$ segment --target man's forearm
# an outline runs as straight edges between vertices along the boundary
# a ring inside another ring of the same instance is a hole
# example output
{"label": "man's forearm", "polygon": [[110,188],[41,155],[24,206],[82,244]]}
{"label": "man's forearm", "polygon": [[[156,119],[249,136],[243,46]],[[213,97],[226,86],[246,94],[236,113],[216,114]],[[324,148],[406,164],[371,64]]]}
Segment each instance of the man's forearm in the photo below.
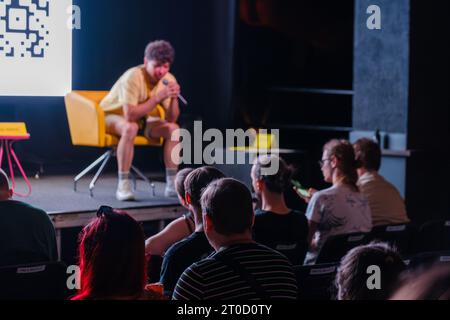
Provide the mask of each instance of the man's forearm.
{"label": "man's forearm", "polygon": [[152,97],[143,103],[136,106],[125,105],[124,108],[124,115],[127,120],[127,121],[134,122],[138,121],[138,120],[146,115],[154,109],[158,103],[156,99]]}
{"label": "man's forearm", "polygon": [[166,111],[166,120],[169,122],[176,123],[178,119],[180,112],[179,107],[179,103],[177,98],[172,98],[171,101],[169,108]]}

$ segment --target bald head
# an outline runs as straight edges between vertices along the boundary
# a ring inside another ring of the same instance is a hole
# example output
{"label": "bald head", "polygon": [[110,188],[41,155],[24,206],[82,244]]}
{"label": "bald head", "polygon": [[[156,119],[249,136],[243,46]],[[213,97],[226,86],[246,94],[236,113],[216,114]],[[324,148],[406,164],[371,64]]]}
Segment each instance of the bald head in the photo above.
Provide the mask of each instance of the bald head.
{"label": "bald head", "polygon": [[12,194],[12,192],[10,188],[9,180],[7,175],[1,168],[0,171],[0,201],[3,201],[8,199],[11,198]]}

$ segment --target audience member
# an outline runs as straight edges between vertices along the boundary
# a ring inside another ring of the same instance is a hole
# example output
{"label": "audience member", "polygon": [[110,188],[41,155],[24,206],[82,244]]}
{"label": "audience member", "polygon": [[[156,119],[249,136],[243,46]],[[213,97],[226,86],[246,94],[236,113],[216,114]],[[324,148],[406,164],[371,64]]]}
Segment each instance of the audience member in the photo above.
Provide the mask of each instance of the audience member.
{"label": "audience member", "polygon": [[[307,242],[308,226],[307,220],[304,214],[287,207],[284,197],[284,193],[286,189],[290,188],[292,172],[283,159],[273,155],[259,156],[252,167],[251,174],[252,184],[256,194],[261,200],[262,205],[261,209],[257,209],[255,213],[255,222],[253,228],[254,241],[266,245],[282,253],[295,265],[303,264],[304,259],[308,248]],[[270,175],[264,175],[264,168],[272,168],[274,160],[278,162],[278,169],[277,173]]]}
{"label": "audience member", "polygon": [[188,206],[185,200],[185,193],[184,182],[188,174],[195,169],[189,168],[185,168],[178,172],[175,179],[175,188],[181,205],[188,210],[183,216],[171,222],[160,232],[154,235],[146,240],[146,255],[163,256],[167,249],[174,243],[183,239],[193,233],[195,226],[193,215]]}
{"label": "audience member", "polygon": [[[337,295],[337,300],[386,300],[390,295],[395,287],[400,275],[406,268],[405,264],[397,251],[388,244],[380,242],[373,242],[369,244],[357,247],[349,251],[342,259],[337,271],[336,279]],[[368,269],[372,266],[376,266],[377,270]],[[369,284],[374,287],[369,288]]]}
{"label": "audience member", "polygon": [[329,236],[358,232],[369,232],[372,227],[370,208],[366,197],[360,193],[356,184],[357,180],[357,163],[352,145],[347,140],[341,140],[333,139],[324,145],[322,159],[319,163],[324,177],[325,182],[334,184],[329,188],[315,192],[309,202],[306,215],[309,221],[309,231],[308,235],[309,251],[305,260],[305,264],[314,263],[318,253]]}
{"label": "audience member", "polygon": [[407,223],[409,222],[406,211],[405,204],[399,192],[392,184],[387,181],[378,173],[381,163],[381,151],[379,145],[373,140],[366,138],[361,138],[353,144],[356,158],[360,166],[357,170],[359,178],[357,184],[361,192],[367,197],[371,211],[373,226]]}
{"label": "audience member", "polygon": [[12,200],[13,192],[10,186],[9,180],[5,172],[0,169],[0,266],[25,264],[29,263],[40,262],[54,261],[58,260],[55,229],[51,221],[46,212],[23,202]]}
{"label": "audience member", "polygon": [[234,179],[222,179],[211,183],[203,193],[201,200],[205,233],[210,243],[214,248],[216,252],[207,258],[192,265],[185,270],[177,284],[172,299],[181,300],[214,300],[237,299],[242,300],[265,299],[296,299],[298,289],[292,266],[286,257],[274,250],[253,241],[252,236],[252,226],[254,218],[252,207],[252,200],[250,192],[245,185]]}
{"label": "audience member", "polygon": [[163,299],[162,295],[155,291],[145,290],[147,281],[144,242],[144,235],[141,225],[126,213],[118,211],[106,206],[101,206],[97,213],[97,217],[86,226],[80,234],[79,256],[80,276],[81,289],[72,300],[127,300],[150,299]]}
{"label": "audience member", "polygon": [[213,250],[208,241],[205,235],[203,225],[200,201],[202,191],[213,181],[224,177],[224,174],[219,170],[213,167],[205,166],[192,171],[186,178],[184,183],[185,191],[185,199],[190,211],[193,212],[195,224],[195,232],[186,238],[174,244],[169,248],[164,256],[161,271],[160,281],[164,287],[164,291],[167,296],[171,295],[179,278],[185,269],[193,263],[199,261],[210,254]]}
{"label": "audience member", "polygon": [[408,274],[402,281],[401,285],[391,298],[391,300],[450,300],[450,269],[448,265],[437,265],[429,270],[420,272],[419,274],[415,273]]}

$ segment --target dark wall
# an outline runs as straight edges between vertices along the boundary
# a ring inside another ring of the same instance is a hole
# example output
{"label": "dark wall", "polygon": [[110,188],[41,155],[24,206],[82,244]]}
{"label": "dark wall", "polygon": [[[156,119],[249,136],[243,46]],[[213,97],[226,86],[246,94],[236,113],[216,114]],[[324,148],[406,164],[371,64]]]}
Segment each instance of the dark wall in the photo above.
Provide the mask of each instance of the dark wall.
{"label": "dark wall", "polygon": [[236,124],[249,127],[262,127],[282,124],[299,125],[351,126],[351,100],[333,95],[326,96],[318,92],[313,94],[300,92],[302,88],[352,90],[353,52],[353,1],[337,2],[318,0],[272,0],[262,1],[240,0],[239,5],[239,16],[236,33],[234,86],[235,90],[235,100],[233,104]]}
{"label": "dark wall", "polygon": [[419,0],[411,0],[410,72],[410,82],[409,91],[410,103],[408,129],[409,133],[408,138],[409,147],[417,149],[431,148],[435,151],[443,153],[448,151],[449,144],[447,139],[449,134],[449,112],[450,64],[449,57],[450,29],[448,25],[448,13],[450,9],[450,3],[446,1],[435,1],[440,5],[431,5]]}
{"label": "dark wall", "polygon": [[[284,149],[296,149],[294,154],[284,154],[280,155],[297,169],[296,178],[305,185],[320,189],[329,186],[323,182],[323,177],[317,162],[321,157],[323,144],[332,138],[348,138],[348,128],[352,126],[353,35],[354,11],[353,1],[297,0],[269,0],[263,1],[241,0],[238,7],[239,14],[236,29],[234,71],[234,93],[233,110],[235,127],[280,129],[280,146]],[[346,91],[342,94],[329,94],[331,91]]]}
{"label": "dark wall", "polygon": [[[80,6],[82,15],[82,30],[73,30],[73,90],[109,90],[119,76],[128,68],[143,63],[143,53],[145,46],[149,41],[157,39],[168,39],[176,49],[176,57],[172,70],[182,87],[182,93],[190,101],[187,108],[182,107],[182,121],[187,122],[194,117],[202,117],[211,120],[214,114],[215,102],[226,103],[226,95],[222,92],[227,89],[226,79],[220,78],[221,70],[231,70],[230,65],[226,63],[229,51],[220,41],[233,33],[222,27],[231,14],[223,15],[233,5],[234,1],[216,3],[208,0],[189,0],[185,1],[169,0],[73,0],[74,4]],[[94,148],[74,147],[71,144],[63,97],[0,97],[0,121],[25,121],[31,136],[31,141],[17,143],[17,150],[24,164],[32,170],[41,163],[48,171],[59,166],[62,170],[77,171],[84,164],[93,160],[101,151]],[[160,161],[148,162],[155,169],[162,169]],[[143,153],[154,158],[155,151],[148,148]],[[234,13],[233,8],[229,12]]]}
{"label": "dark wall", "polygon": [[450,50],[449,46],[450,38],[450,29],[448,25],[448,12],[450,12],[450,3],[446,1],[439,1],[425,2],[418,0],[411,0],[410,74],[408,130],[408,145],[410,149],[418,150],[415,157],[408,163],[407,174],[407,182],[410,187],[409,192],[410,204],[414,206],[423,219],[439,218],[443,216],[450,217],[449,188],[443,187],[449,180],[450,165],[449,144],[450,70]]}

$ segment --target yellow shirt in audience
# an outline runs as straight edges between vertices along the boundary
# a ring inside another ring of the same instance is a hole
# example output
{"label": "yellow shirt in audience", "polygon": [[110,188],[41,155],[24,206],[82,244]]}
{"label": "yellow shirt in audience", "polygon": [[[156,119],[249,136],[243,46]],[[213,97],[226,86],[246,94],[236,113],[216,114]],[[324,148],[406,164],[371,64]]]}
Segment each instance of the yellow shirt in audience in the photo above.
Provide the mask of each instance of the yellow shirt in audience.
{"label": "yellow shirt in audience", "polygon": [[373,227],[374,226],[393,224],[408,223],[409,221],[406,211],[405,204],[398,190],[375,171],[371,171],[363,174],[359,179],[357,184],[361,192],[365,195],[368,200],[371,211]]}

